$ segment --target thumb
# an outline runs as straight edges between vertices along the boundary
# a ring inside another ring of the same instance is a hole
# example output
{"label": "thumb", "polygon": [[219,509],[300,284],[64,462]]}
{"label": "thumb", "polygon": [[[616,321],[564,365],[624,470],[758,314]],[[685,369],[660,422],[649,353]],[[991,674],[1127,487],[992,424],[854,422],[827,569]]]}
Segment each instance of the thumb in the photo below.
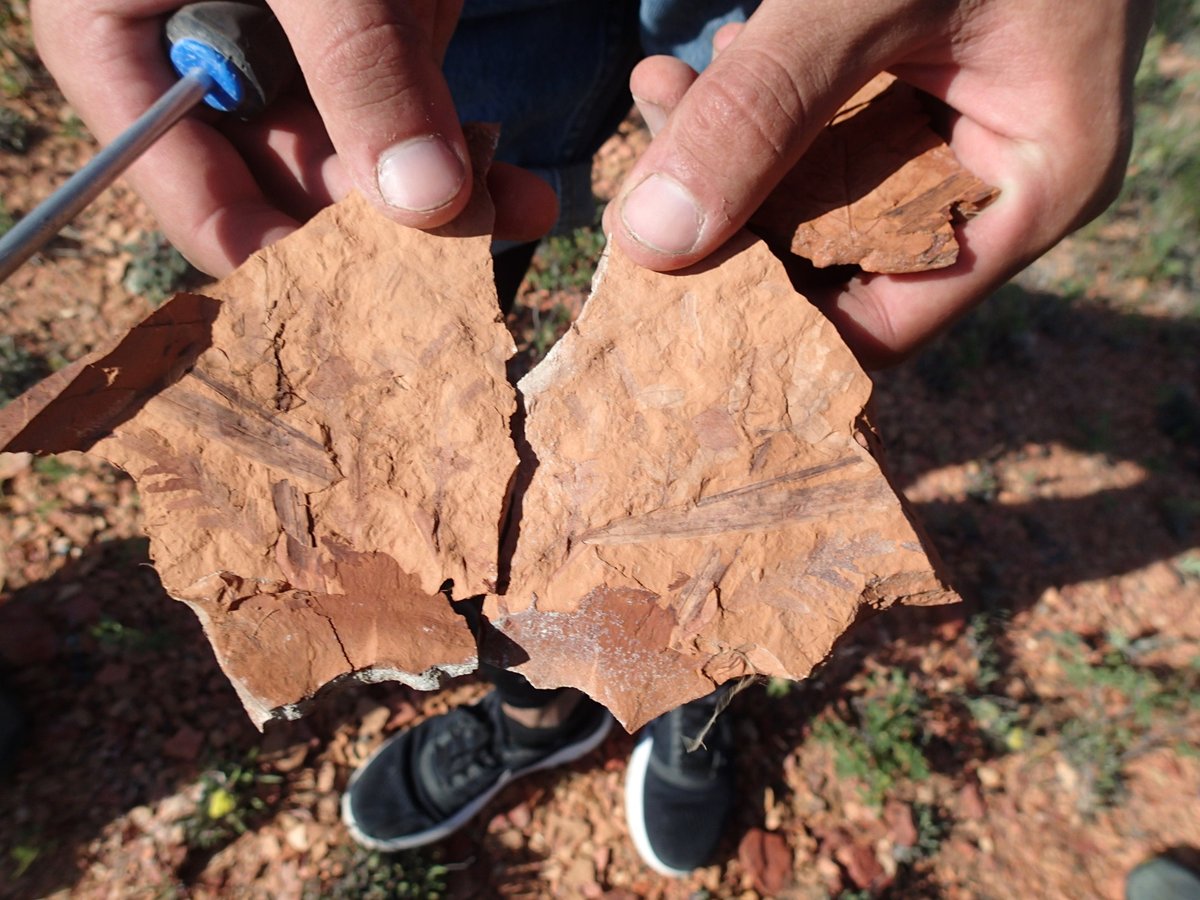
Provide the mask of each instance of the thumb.
{"label": "thumb", "polygon": [[312,96],[333,145],[356,186],[395,221],[415,227],[432,227],[451,221],[468,202],[471,182],[469,157],[449,91],[438,64],[447,32],[445,9],[450,8],[455,19],[461,4],[429,0],[402,4],[383,0],[346,0],[337,4],[336,21],[326,5],[294,0],[271,0],[271,5],[290,40]]}
{"label": "thumb", "polygon": [[915,40],[935,32],[928,18],[929,3],[905,0],[853,5],[852,15],[841,0],[767,0],[687,91],[628,178],[612,219],[617,243],[637,263],[662,272],[692,265],[718,248],[743,225],[847,98]]}

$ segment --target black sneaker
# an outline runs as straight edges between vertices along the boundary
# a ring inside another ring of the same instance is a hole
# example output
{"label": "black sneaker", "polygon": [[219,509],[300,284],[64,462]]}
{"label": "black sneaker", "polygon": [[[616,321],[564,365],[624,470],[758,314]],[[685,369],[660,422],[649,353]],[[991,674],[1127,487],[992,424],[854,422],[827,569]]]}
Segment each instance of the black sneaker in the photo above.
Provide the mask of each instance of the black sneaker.
{"label": "black sneaker", "polygon": [[630,758],[625,785],[626,816],[634,845],[645,862],[660,874],[681,877],[706,864],[721,837],[733,801],[732,732],[727,716],[721,714],[703,740],[704,745],[689,753],[686,748],[710,720],[722,691],[718,691],[655,719],[645,729]]}
{"label": "black sneaker", "polygon": [[613,722],[607,710],[585,697],[561,726],[553,729],[528,729],[512,723],[502,712],[500,697],[495,691],[473,706],[458,708],[390,738],[353,774],[342,800],[342,817],[354,839],[364,846],[387,852],[422,846],[444,838],[468,822],[506,785],[520,776],[575,760],[600,745]]}

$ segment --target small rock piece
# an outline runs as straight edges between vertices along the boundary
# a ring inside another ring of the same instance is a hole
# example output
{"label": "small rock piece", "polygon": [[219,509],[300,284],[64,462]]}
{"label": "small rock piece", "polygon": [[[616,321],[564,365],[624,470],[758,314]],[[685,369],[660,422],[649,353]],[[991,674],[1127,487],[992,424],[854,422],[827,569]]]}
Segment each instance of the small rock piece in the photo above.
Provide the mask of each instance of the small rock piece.
{"label": "small rock piece", "polygon": [[932,130],[916,90],[886,74],[878,76],[848,102],[753,217],[750,227],[765,238],[822,267],[855,263],[867,272],[898,273],[922,271],[950,266],[957,258],[958,246],[951,221],[957,216],[965,219],[981,211],[999,192],[962,168],[947,144]]}
{"label": "small rock piece", "polygon": [[758,828],[750,828],[739,843],[738,854],[739,862],[753,881],[755,889],[765,896],[776,896],[791,882],[793,862],[792,853],[783,835]]}

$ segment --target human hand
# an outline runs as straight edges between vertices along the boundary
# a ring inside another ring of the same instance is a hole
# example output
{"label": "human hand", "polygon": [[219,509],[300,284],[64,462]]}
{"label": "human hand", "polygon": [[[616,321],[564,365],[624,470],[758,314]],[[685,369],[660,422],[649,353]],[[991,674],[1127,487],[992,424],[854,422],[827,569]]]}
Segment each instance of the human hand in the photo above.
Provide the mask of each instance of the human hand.
{"label": "human hand", "polygon": [[619,246],[638,263],[663,272],[704,260],[742,226],[844,101],[879,71],[887,70],[946,103],[951,110],[945,136],[965,168],[1002,190],[999,199],[959,229],[960,257],[952,267],[918,275],[860,275],[829,295],[814,297],[867,365],[885,364],[903,357],[1074,229],[1099,214],[1114,198],[1123,178],[1131,134],[1131,85],[1153,9],[1142,0],[1096,0],[1087,4],[1037,0],[897,0],[848,6],[835,0],[766,0],[745,26],[727,26],[716,35],[714,62],[699,76],[683,63],[663,56],[644,60],[632,74],[631,89],[656,138],[630,175],[606,220]]}
{"label": "human hand", "polygon": [[[318,210],[356,187],[394,221],[425,229],[449,222],[468,204],[471,187],[470,160],[440,63],[458,19],[463,0],[415,0],[402,4],[379,0],[347,0],[336,5],[336,19],[326,5],[296,0],[269,0],[289,39],[307,84],[284,97],[252,123],[205,113],[187,118],[165,135],[129,170],[128,177],[158,219],[168,238],[199,268],[219,276],[228,273],[254,251],[285,235]],[[181,0],[32,0],[31,11],[37,49],[69,101],[102,144],[112,140],[177,80],[162,49],[162,25]],[[488,179],[497,202],[497,235],[525,241],[543,234],[554,220],[556,202],[549,186],[531,174],[497,164]]]}

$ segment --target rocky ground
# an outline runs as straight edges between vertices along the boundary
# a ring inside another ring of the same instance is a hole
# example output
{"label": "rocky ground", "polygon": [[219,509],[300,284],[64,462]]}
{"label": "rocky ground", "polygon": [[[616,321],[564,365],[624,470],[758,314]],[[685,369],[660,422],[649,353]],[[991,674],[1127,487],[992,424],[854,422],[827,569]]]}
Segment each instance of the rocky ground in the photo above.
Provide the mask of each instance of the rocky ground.
{"label": "rocky ground", "polygon": [[[459,835],[430,850],[385,857],[356,850],[337,818],[338,795],[353,768],[388,734],[481,694],[485,688],[470,678],[432,695],[389,684],[344,691],[303,721],[255,732],[188,610],[162,594],[138,530],[138,496],[123,474],[76,455],[39,459],[0,455],[0,676],[28,714],[27,741],[0,782],[0,897],[788,897],[1121,897],[1124,876],[1137,862],[1164,851],[1193,855],[1200,846],[1200,299],[1196,243],[1200,228],[1200,66],[1195,3],[1167,3],[1138,82],[1144,109],[1127,192],[1112,212],[1057,249],[909,363],[876,376],[876,410],[893,474],[926,523],[965,602],[951,609],[894,611],[860,626],[808,683],[757,685],[734,700],[740,803],[714,864],[682,882],[661,879],[638,862],[622,819],[621,783],[633,737],[617,732],[580,764],[515,784]],[[189,273],[162,244],[138,199],[118,184],[0,290],[0,402],[140,318]],[[22,3],[0,3],[0,227],[32,206],[93,152],[89,138],[32,55]],[[602,238],[590,229],[543,246],[511,321],[528,362],[542,354],[581,306]],[[647,138],[631,121],[599,158],[596,191],[607,195]]]}

